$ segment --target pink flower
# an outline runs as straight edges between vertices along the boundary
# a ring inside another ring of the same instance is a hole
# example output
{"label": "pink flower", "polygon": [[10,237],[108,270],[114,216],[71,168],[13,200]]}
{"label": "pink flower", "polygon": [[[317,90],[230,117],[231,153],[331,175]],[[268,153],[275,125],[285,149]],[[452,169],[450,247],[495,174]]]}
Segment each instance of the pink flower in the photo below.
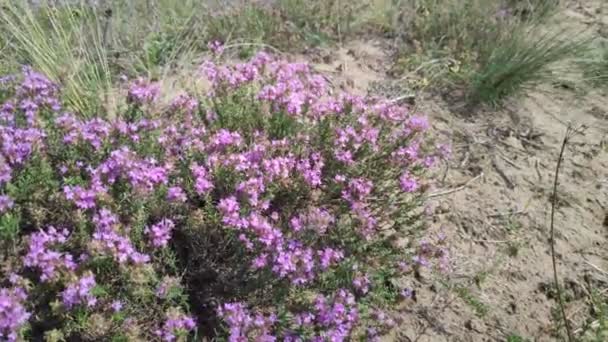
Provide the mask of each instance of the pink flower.
{"label": "pink flower", "polygon": [[174,186],[169,188],[167,194],[167,198],[169,201],[176,202],[186,202],[187,198],[186,194],[181,187],[177,186]]}
{"label": "pink flower", "polygon": [[401,176],[399,180],[401,189],[405,192],[411,193],[416,191],[419,189],[419,185],[416,179],[411,176],[408,172],[404,172]]}
{"label": "pink flower", "polygon": [[163,219],[156,224],[146,228],[144,231],[148,236],[151,242],[154,247],[166,247],[171,237],[172,230],[176,227],[173,221],[169,219]]}

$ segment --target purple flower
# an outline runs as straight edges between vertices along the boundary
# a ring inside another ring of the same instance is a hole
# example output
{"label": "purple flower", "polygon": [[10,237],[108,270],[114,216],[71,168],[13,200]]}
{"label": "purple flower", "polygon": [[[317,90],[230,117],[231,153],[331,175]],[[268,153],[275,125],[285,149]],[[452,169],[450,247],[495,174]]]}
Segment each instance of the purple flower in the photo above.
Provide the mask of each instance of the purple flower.
{"label": "purple flower", "polygon": [[113,256],[116,261],[122,264],[130,262],[134,264],[141,264],[146,263],[150,260],[149,256],[141,253],[136,250],[127,236],[120,234],[118,218],[107,209],[102,209],[92,218],[96,228],[93,234],[93,246],[101,252]]}
{"label": "purple flower", "polygon": [[175,98],[171,103],[170,108],[174,111],[181,111],[187,114],[192,114],[198,108],[199,104],[198,100],[195,98],[190,96],[186,94],[181,94]]}
{"label": "purple flower", "polygon": [[276,341],[276,338],[271,333],[273,325],[277,322],[277,318],[275,314],[263,315],[259,313],[253,314],[241,303],[223,303],[218,309],[218,315],[226,324],[230,333],[228,340],[230,342],[243,342],[251,340],[262,341]]}
{"label": "purple flower", "polygon": [[226,148],[230,146],[237,146],[237,147],[241,145],[243,141],[241,135],[237,132],[232,132],[225,129],[220,129],[217,133],[210,138],[210,147],[215,150],[220,150]]}
{"label": "purple flower", "polygon": [[23,129],[19,128],[0,126],[0,141],[2,141],[1,148],[2,153],[8,162],[12,165],[20,165],[26,162],[34,151],[36,147],[41,144],[44,134],[41,130],[34,128],[27,128]]}
{"label": "purple flower", "polygon": [[0,185],[1,185],[10,181],[11,180],[11,176],[12,170],[10,166],[3,159],[0,159]]}
{"label": "purple flower", "polygon": [[162,219],[161,221],[151,227],[147,227],[144,231],[148,236],[151,242],[154,247],[166,247],[171,237],[172,230],[176,227],[173,221],[169,219]]}
{"label": "purple flower", "polygon": [[349,340],[350,334],[352,330],[355,326],[359,319],[359,315],[355,303],[355,298],[351,293],[345,290],[339,290],[337,294],[333,298],[329,298],[319,295],[315,300],[313,316],[315,325],[322,328],[320,334],[318,335],[319,339],[312,339],[322,341],[326,340],[337,341],[344,341]]}
{"label": "purple flower", "polygon": [[412,116],[407,123],[408,128],[413,131],[418,132],[422,132],[427,130],[430,126],[430,125],[427,118],[418,116]]}
{"label": "purple flower", "polygon": [[313,250],[310,248],[306,248],[295,242],[292,242],[288,244],[287,248],[280,248],[278,252],[274,254],[272,270],[280,277],[285,278],[289,278],[294,285],[301,285],[307,283],[313,279],[315,274],[314,271],[316,264]]}
{"label": "purple flower", "polygon": [[302,175],[307,184],[313,187],[319,187],[322,182],[322,170],[325,165],[323,158],[319,153],[314,153],[308,158],[298,161],[296,168]]}
{"label": "purple flower", "polygon": [[93,288],[97,285],[93,274],[90,273],[83,276],[75,281],[68,284],[66,288],[61,294],[63,305],[69,309],[75,306],[83,304],[89,307],[93,307],[97,303],[97,299],[91,292]]}
{"label": "purple flower", "polygon": [[210,41],[207,45],[208,48],[216,55],[221,55],[224,50],[224,45],[222,42],[215,40],[214,41]]}
{"label": "purple flower", "polygon": [[368,292],[369,292],[369,288],[371,283],[367,275],[361,275],[363,276],[358,276],[354,278],[352,283],[354,288],[360,293],[364,295]]}
{"label": "purple flower", "polygon": [[342,251],[331,248],[325,248],[317,252],[319,257],[320,265],[322,270],[326,270],[334,264],[340,261],[344,258],[344,254]]}
{"label": "purple flower", "polygon": [[198,194],[201,195],[209,193],[214,187],[213,183],[210,180],[207,169],[203,166],[201,166],[195,163],[191,166],[191,170],[194,176],[195,180],[195,189]]}
{"label": "purple flower", "polygon": [[176,340],[178,336],[186,335],[196,327],[196,323],[193,317],[181,313],[177,310],[173,309],[167,314],[167,318],[160,329],[156,330],[155,334],[163,341],[171,342]]}
{"label": "purple flower", "polygon": [[264,179],[261,177],[252,177],[238,184],[236,190],[240,193],[246,195],[249,202],[252,206],[258,206],[260,203],[260,199],[261,195],[265,192],[266,187]]}
{"label": "purple flower", "polygon": [[51,226],[45,231],[42,230],[30,235],[27,254],[23,258],[24,265],[30,267],[38,269],[41,273],[40,279],[44,282],[56,279],[60,270],[67,270],[71,271],[75,269],[76,265],[71,254],[59,252],[50,248],[54,246],[59,246],[67,241],[69,234],[67,229],[59,230]]}
{"label": "purple flower", "polygon": [[26,293],[22,288],[16,287],[11,289],[3,288],[0,289],[0,340],[7,341],[17,341],[21,327],[26,323],[31,314],[27,312],[24,305],[26,298]]}
{"label": "purple flower", "polygon": [[240,206],[235,196],[231,196],[226,198],[221,199],[217,207],[219,211],[222,216],[222,222],[228,226],[235,228],[244,228],[248,224],[246,220],[241,218],[239,212]]}
{"label": "purple flower", "polygon": [[176,289],[180,287],[180,280],[177,278],[166,276],[162,279],[156,290],[156,295],[157,297],[165,300],[172,290],[172,289]]}
{"label": "purple flower", "polygon": [[70,200],[74,202],[78,208],[83,209],[90,209],[96,207],[95,201],[96,197],[96,193],[94,191],[85,189],[80,186],[66,186],[63,188],[66,199]]}
{"label": "purple flower", "polygon": [[140,78],[133,82],[130,86],[128,92],[128,100],[133,103],[140,105],[147,104],[155,102],[158,97],[160,93],[160,86],[156,83],[152,83]]}
{"label": "purple flower", "polygon": [[120,300],[116,300],[112,302],[110,306],[115,313],[120,312],[122,310],[123,306],[122,302]]}
{"label": "purple flower", "polygon": [[416,179],[411,176],[408,172],[404,172],[399,179],[401,189],[405,192],[411,193],[416,191],[419,189],[419,185]]}
{"label": "purple flower", "polygon": [[9,196],[5,195],[0,195],[0,214],[10,209],[14,206],[14,202],[13,201]]}
{"label": "purple flower", "polygon": [[92,172],[93,176],[92,183],[102,184],[113,184],[119,179],[124,179],[128,181],[132,188],[144,194],[152,192],[157,185],[168,183],[168,175],[171,168],[170,164],[159,166],[156,160],[152,159],[142,160],[133,152],[127,147],[122,147],[111,152],[110,157],[103,162]]}
{"label": "purple flower", "polygon": [[320,235],[324,235],[330,227],[334,223],[335,219],[327,210],[320,208],[310,208],[306,213],[293,217],[290,221],[290,226],[294,231],[298,232],[304,229],[308,229],[314,231]]}
{"label": "purple flower", "polygon": [[168,189],[167,195],[167,199],[172,202],[186,202],[187,198],[186,194],[182,188],[178,186],[173,186]]}

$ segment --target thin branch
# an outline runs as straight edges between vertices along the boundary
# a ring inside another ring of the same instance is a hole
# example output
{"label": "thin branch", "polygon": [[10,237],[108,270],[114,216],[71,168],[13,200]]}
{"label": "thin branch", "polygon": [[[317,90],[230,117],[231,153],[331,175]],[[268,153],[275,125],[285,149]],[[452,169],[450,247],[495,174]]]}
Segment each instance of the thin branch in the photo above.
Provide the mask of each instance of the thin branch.
{"label": "thin branch", "polygon": [[605,276],[608,276],[608,272],[604,270],[592,263],[588,261],[584,260],[583,262],[584,262],[591,267],[597,271],[601,273]]}
{"label": "thin branch", "polygon": [[427,198],[431,198],[438,197],[450,194],[464,189],[470,185],[470,184],[484,175],[484,173],[483,172],[471,179],[461,186],[449,190],[433,193],[428,195]]}
{"label": "thin branch", "polygon": [[559,174],[566,146],[572,136],[580,132],[580,129],[573,129],[571,125],[569,125],[566,131],[561,147],[555,171],[553,186],[553,191],[551,199],[550,235],[550,243],[554,281],[558,295],[558,302],[568,337],[568,341],[571,342],[575,341],[568,319],[566,312],[561,288],[559,282],[557,267],[555,248],[555,234],[554,221],[557,202],[557,191]]}

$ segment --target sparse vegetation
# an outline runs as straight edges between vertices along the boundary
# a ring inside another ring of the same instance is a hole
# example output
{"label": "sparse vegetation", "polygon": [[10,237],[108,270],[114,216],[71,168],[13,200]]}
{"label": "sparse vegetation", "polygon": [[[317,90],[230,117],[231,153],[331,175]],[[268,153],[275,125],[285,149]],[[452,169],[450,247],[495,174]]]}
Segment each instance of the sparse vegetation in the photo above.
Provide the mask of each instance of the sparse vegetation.
{"label": "sparse vegetation", "polygon": [[[405,70],[416,70],[435,80],[438,86],[446,86],[450,89],[464,88],[464,97],[469,105],[490,104],[498,107],[507,97],[520,93],[528,87],[544,82],[549,82],[554,78],[551,67],[558,62],[580,54],[586,48],[588,41],[582,37],[581,33],[561,31],[556,33],[544,33],[541,24],[552,12],[556,5],[557,1],[540,1],[522,6],[520,2],[512,1],[506,4],[501,1],[491,1],[469,0],[464,1],[442,0],[427,0],[423,1],[411,1],[408,7],[416,8],[410,14],[403,29],[410,46],[404,48],[401,61]],[[428,67],[437,65],[433,61],[449,60],[439,72]],[[424,56],[420,64],[412,63],[411,54]]]}
{"label": "sparse vegetation", "polygon": [[479,317],[483,317],[489,312],[489,308],[486,304],[481,301],[474,295],[471,292],[467,287],[456,285],[454,290],[459,297],[468,305],[474,310],[475,314]]}

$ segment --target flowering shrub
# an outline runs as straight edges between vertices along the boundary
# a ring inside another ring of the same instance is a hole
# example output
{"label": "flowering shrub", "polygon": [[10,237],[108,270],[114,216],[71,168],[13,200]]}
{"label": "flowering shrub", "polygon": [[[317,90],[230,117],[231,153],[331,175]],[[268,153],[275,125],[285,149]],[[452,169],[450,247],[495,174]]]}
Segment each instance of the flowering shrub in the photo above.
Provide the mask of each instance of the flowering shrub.
{"label": "flowering shrub", "polygon": [[224,64],[217,60],[205,62],[200,71],[212,84],[207,94],[179,95],[166,107],[158,103],[159,86],[139,78],[128,91],[122,114],[117,117],[84,119],[62,107],[60,88],[28,68],[19,77],[3,78],[0,93],[0,201],[3,268],[0,298],[0,339],[39,339],[43,336],[85,340],[184,340],[195,335],[225,338],[231,341],[345,341],[359,336],[374,339],[395,323],[384,310],[398,302],[404,291],[393,281],[420,267],[445,266],[447,258],[443,240],[409,239],[410,243],[402,243],[404,236],[416,237],[423,230],[419,217],[423,191],[428,187],[424,175],[445,152],[429,143],[427,120],[389,102],[342,93],[335,96],[322,76],[314,74],[307,64],[284,62],[262,52],[246,63]]}

